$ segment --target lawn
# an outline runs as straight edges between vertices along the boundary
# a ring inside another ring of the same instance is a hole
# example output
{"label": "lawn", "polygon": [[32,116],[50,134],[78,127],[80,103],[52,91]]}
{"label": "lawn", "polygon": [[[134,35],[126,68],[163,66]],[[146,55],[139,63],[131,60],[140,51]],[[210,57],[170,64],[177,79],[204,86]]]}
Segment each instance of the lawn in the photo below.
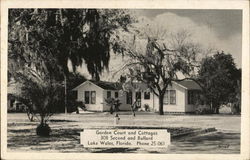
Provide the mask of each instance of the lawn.
{"label": "lawn", "polygon": [[[216,128],[217,131],[195,135],[182,136],[177,138],[173,137],[171,141],[171,145],[165,151],[160,153],[218,153],[231,154],[240,153],[240,116],[228,115],[210,115],[206,116],[188,115],[166,115],[162,116],[152,113],[139,113],[133,118],[129,112],[125,112],[120,115],[121,119],[119,125],[123,126],[152,127],[157,127],[168,128],[168,130],[172,135],[176,135],[181,132],[203,130],[209,128]],[[96,113],[74,114],[58,114],[53,116],[50,121],[49,124],[52,129],[51,137],[40,137],[36,136],[35,131],[38,122],[29,122],[25,114],[19,113],[9,113],[7,117],[8,119],[8,151],[51,152],[107,152],[146,153],[151,153],[151,150],[141,149],[124,148],[112,149],[89,149],[83,148],[80,144],[80,133],[83,128],[98,127],[108,127],[113,126],[113,116],[108,113]]]}

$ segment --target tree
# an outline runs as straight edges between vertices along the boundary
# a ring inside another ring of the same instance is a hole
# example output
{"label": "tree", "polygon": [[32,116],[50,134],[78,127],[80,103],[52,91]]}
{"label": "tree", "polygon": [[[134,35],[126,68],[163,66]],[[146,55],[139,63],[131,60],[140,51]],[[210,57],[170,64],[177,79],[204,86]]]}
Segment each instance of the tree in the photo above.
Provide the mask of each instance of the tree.
{"label": "tree", "polygon": [[161,40],[158,36],[151,36],[146,34],[148,41],[147,40],[146,50],[144,54],[143,51],[136,49],[135,43],[127,48],[126,53],[127,56],[130,57],[129,63],[127,63],[123,69],[128,69],[129,71],[128,77],[133,81],[133,80],[145,83],[153,92],[159,99],[159,114],[162,115],[164,114],[163,107],[163,103],[164,95],[168,86],[172,84],[173,81],[179,81],[184,79],[178,79],[178,73],[182,73],[186,77],[190,77],[194,74],[194,70],[197,66],[196,56],[199,51],[199,47],[193,43],[190,39],[190,35],[186,31],[182,31],[175,34],[168,35],[171,41],[167,44]]}
{"label": "tree", "polygon": [[14,39],[22,43],[19,47],[25,48],[23,42],[29,43],[26,47],[35,51],[39,51],[46,50],[52,52],[57,59],[64,72],[68,74],[68,60],[71,60],[74,70],[83,63],[84,59],[88,70],[96,80],[99,80],[99,75],[106,66],[107,69],[109,60],[111,48],[116,52],[117,52],[121,49],[116,41],[119,37],[118,30],[123,30],[128,31],[128,26],[133,22],[133,18],[130,15],[127,10],[117,9],[9,9],[9,34],[10,36],[9,43],[14,43]]}
{"label": "tree", "polygon": [[237,81],[236,84],[238,84],[234,86],[235,90],[234,92],[230,94],[230,98],[229,102],[233,105],[231,105],[231,109],[232,113],[241,113],[241,69],[239,69],[237,74],[238,74],[237,78],[238,77],[236,81]]}
{"label": "tree", "polygon": [[[54,57],[55,62],[60,69],[64,77],[65,93],[65,98],[67,91],[67,77],[69,73],[68,66],[68,62],[70,59],[74,72],[77,66],[81,66],[85,61],[87,68],[93,79],[98,81],[100,78],[99,76],[104,69],[108,69],[110,54],[111,50],[118,52],[122,49],[117,42],[119,35],[118,33],[120,30],[127,31],[129,24],[133,22],[133,19],[126,10],[118,9],[40,9],[9,9],[9,46],[10,48],[9,53],[13,59],[19,56],[18,60],[26,61],[27,59],[45,56],[49,53]],[[37,60],[35,66],[45,65],[45,62]],[[67,104],[66,97],[65,99],[65,107]]]}
{"label": "tree", "polygon": [[22,70],[18,70],[14,75],[16,80],[20,83],[21,93],[15,96],[20,98],[24,104],[28,106],[29,110],[40,122],[36,129],[37,135],[44,136],[49,136],[51,130],[47,123],[50,117],[57,111],[56,108],[57,104],[60,103],[60,100],[63,96],[63,87],[62,83],[61,83],[52,76],[43,73],[38,71],[37,69],[33,69],[29,67],[23,67],[23,69]]}
{"label": "tree", "polygon": [[[123,94],[133,93],[145,91],[146,90],[143,90],[141,85],[139,84],[134,83],[133,79],[130,76],[127,80],[126,76],[120,76],[120,79],[119,80],[122,85],[122,88]],[[135,118],[135,110],[138,109],[137,106],[138,108],[137,104],[142,102],[139,101],[142,99],[139,99],[139,95],[136,94],[136,96],[134,100],[134,101],[131,102],[131,108],[132,114]]]}
{"label": "tree", "polygon": [[219,109],[220,105],[230,103],[235,103],[240,101],[240,90],[241,74],[241,70],[237,69],[231,54],[226,54],[223,52],[217,52],[217,54],[213,55],[214,56],[204,58],[201,63],[201,66],[198,72],[198,80],[203,89],[204,97],[206,97],[206,101],[210,103],[212,109],[213,109],[214,113],[219,113]]}
{"label": "tree", "polygon": [[81,84],[85,81],[86,81],[86,78],[78,73],[76,73],[70,72],[68,75],[67,80],[68,84],[67,82],[67,111],[69,112],[73,112],[78,110],[78,106],[82,106],[81,107],[84,105],[80,102],[77,102],[76,99],[77,95],[76,91],[72,91],[72,89]]}

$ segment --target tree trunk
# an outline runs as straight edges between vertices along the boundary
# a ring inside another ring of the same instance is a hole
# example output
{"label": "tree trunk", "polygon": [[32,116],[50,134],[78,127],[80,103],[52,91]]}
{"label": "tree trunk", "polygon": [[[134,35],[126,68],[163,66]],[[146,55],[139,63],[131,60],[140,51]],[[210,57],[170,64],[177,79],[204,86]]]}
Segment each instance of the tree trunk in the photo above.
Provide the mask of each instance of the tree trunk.
{"label": "tree trunk", "polygon": [[76,112],[76,114],[79,114],[79,110],[77,105]]}
{"label": "tree trunk", "polygon": [[95,71],[94,75],[93,80],[98,81],[100,81],[100,77],[98,73],[98,71]]}
{"label": "tree trunk", "polygon": [[219,104],[214,102],[213,104],[213,108],[214,114],[219,114]]}
{"label": "tree trunk", "polygon": [[45,124],[44,117],[44,115],[41,115],[41,120],[40,124],[43,125]]}
{"label": "tree trunk", "polygon": [[160,115],[164,115],[163,107],[163,103],[164,93],[163,95],[159,95],[159,113]]}
{"label": "tree trunk", "polygon": [[64,76],[64,84],[65,82],[64,87],[64,93],[65,95],[64,100],[65,110],[65,114],[67,114],[67,78],[65,74]]}
{"label": "tree trunk", "polygon": [[215,109],[215,114],[219,114],[219,108],[218,105]]}

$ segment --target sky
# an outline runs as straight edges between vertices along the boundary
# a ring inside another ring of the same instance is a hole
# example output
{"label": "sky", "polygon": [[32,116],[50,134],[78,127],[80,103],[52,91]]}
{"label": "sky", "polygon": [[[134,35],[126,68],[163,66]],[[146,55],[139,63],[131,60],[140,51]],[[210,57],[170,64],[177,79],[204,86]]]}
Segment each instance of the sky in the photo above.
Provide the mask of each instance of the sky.
{"label": "sky", "polygon": [[[184,29],[191,33],[193,41],[198,43],[204,48],[210,48],[232,54],[237,67],[240,68],[241,66],[242,44],[242,10],[204,10],[176,9],[137,9],[135,10],[131,10],[139,20],[139,22],[156,24],[163,28],[165,28],[170,32],[172,32]],[[105,71],[101,76],[101,80],[109,80],[113,79],[112,73],[117,66],[121,65],[122,59],[118,56],[111,53],[110,67],[110,72]],[[78,69],[79,72],[88,78],[90,77],[84,66]]]}

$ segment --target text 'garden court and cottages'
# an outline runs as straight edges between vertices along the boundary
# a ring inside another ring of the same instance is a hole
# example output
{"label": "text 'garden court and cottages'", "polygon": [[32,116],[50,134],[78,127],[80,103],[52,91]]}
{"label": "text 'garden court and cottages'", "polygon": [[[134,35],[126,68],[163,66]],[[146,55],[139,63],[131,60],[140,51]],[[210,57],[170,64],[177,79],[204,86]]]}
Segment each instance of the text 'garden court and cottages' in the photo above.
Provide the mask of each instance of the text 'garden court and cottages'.
{"label": "text 'garden court and cottages'", "polygon": [[123,147],[130,148],[167,148],[167,147],[170,143],[170,133],[168,133],[166,129],[84,129],[84,130],[81,134],[81,143],[84,147],[89,148],[125,148]]}

